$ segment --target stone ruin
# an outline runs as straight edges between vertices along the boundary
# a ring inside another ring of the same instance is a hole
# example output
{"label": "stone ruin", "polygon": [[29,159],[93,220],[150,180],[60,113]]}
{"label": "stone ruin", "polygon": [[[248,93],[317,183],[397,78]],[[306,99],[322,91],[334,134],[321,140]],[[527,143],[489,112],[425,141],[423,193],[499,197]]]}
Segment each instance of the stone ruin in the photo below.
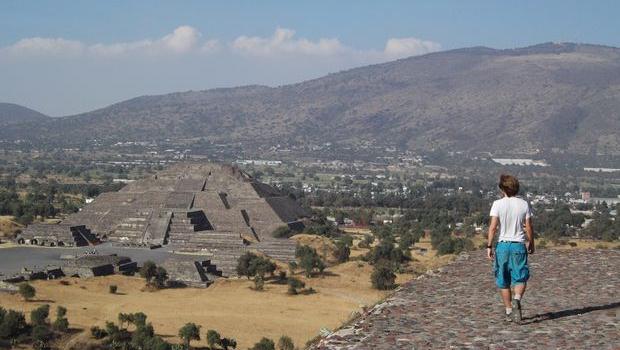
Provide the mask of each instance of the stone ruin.
{"label": "stone ruin", "polygon": [[18,273],[6,278],[1,279],[3,283],[17,283],[34,280],[48,280],[55,279],[67,276],[84,278],[120,274],[132,275],[138,271],[137,263],[130,258],[113,254],[107,255],[83,254],[81,255],[62,255],[60,258],[61,262],[60,265],[50,265],[42,267],[24,268]]}
{"label": "stone ruin", "polygon": [[238,258],[246,251],[253,250],[280,261],[287,262],[294,260],[295,241],[275,238],[271,234],[276,228],[286,225],[297,230],[304,227],[302,223],[312,215],[293,200],[275,188],[257,181],[236,167],[209,163],[178,163],[150,177],[130,183],[118,192],[103,193],[77,213],[70,215],[59,224],[34,224],[27,227],[15,240],[21,244],[56,246],[82,246],[108,242],[118,246],[151,248],[164,247],[177,253],[196,254],[195,259],[175,259],[168,264],[171,270],[183,270],[180,266],[192,266],[186,261],[192,261],[196,271],[192,272],[195,276],[207,276],[206,280],[200,279],[202,283],[216,276],[234,276]]}

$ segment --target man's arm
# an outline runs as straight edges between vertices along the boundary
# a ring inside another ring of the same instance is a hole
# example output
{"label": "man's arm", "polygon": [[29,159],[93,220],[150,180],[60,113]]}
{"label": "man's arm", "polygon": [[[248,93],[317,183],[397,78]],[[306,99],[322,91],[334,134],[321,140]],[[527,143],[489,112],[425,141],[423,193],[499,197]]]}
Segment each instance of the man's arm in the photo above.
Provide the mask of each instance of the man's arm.
{"label": "man's arm", "polygon": [[491,216],[491,220],[488,231],[487,250],[487,255],[489,259],[493,259],[493,250],[492,248],[494,237],[496,233],[498,226],[499,222],[498,217],[494,216]]}
{"label": "man's arm", "polygon": [[533,254],[535,250],[534,238],[534,234],[531,216],[530,218],[526,218],[525,225],[525,230],[527,237],[528,242],[527,247],[528,252],[529,254]]}

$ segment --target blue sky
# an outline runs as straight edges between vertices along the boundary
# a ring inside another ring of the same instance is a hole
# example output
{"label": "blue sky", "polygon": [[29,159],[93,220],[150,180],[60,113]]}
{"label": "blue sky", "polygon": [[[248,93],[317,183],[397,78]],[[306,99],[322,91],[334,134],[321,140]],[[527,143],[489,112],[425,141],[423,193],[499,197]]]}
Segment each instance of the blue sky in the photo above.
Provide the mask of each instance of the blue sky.
{"label": "blue sky", "polygon": [[19,103],[54,116],[84,112],[140,95],[252,84],[279,85],[301,81],[348,68],[441,50],[481,45],[497,48],[520,47],[548,41],[568,41],[620,46],[620,1],[289,1],[47,1],[3,0],[0,4],[0,101]]}

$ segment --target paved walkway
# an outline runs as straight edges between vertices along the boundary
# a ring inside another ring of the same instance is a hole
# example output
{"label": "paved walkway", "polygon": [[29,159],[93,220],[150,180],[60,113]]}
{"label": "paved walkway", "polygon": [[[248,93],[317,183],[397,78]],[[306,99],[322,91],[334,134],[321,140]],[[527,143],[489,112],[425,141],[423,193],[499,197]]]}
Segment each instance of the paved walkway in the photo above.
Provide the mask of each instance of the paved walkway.
{"label": "paved walkway", "polygon": [[547,249],[530,256],[531,279],[523,301],[524,321],[522,325],[503,323],[503,307],[492,280],[491,263],[478,251],[460,256],[457,261],[432,274],[427,274],[399,288],[394,295],[372,309],[353,323],[323,339],[314,349],[575,349],[620,349],[620,250],[553,250]]}

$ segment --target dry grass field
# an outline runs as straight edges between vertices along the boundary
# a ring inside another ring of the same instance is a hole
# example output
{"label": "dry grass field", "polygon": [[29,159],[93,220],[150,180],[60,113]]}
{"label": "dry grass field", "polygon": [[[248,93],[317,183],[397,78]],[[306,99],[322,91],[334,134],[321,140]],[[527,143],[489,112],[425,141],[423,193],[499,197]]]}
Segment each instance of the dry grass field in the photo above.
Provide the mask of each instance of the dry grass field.
{"label": "dry grass field", "polygon": [[[171,342],[178,342],[177,335],[178,329],[187,322],[194,322],[203,326],[203,336],[207,329],[215,329],[224,336],[237,338],[240,350],[249,347],[264,336],[277,340],[282,334],[292,337],[297,345],[301,346],[318,334],[321,328],[334,329],[350,318],[353,312],[372,305],[385,297],[388,293],[372,289],[369,279],[372,267],[363,262],[352,261],[329,268],[324,277],[306,278],[296,275],[306,282],[306,286],[317,290],[314,294],[290,296],[286,293],[287,286],[267,282],[264,291],[258,292],[251,289],[253,283],[244,279],[220,280],[207,289],[168,289],[154,292],[144,291],[144,281],[137,277],[112,276],[86,279],[65,278],[69,285],[62,285],[60,280],[32,282],[38,293],[34,302],[25,302],[17,295],[1,294],[0,306],[28,312],[41,304],[50,303],[53,310],[57,304],[67,307],[69,320],[72,326],[88,330],[91,325],[103,325],[107,320],[116,321],[118,313],[142,311],[147,314],[157,332]],[[112,284],[118,285],[118,295],[109,294],[107,287]],[[82,339],[88,339],[87,334],[82,334],[69,342],[74,346]],[[411,279],[413,275],[398,275],[397,283]],[[200,344],[205,345],[204,339]]]}

